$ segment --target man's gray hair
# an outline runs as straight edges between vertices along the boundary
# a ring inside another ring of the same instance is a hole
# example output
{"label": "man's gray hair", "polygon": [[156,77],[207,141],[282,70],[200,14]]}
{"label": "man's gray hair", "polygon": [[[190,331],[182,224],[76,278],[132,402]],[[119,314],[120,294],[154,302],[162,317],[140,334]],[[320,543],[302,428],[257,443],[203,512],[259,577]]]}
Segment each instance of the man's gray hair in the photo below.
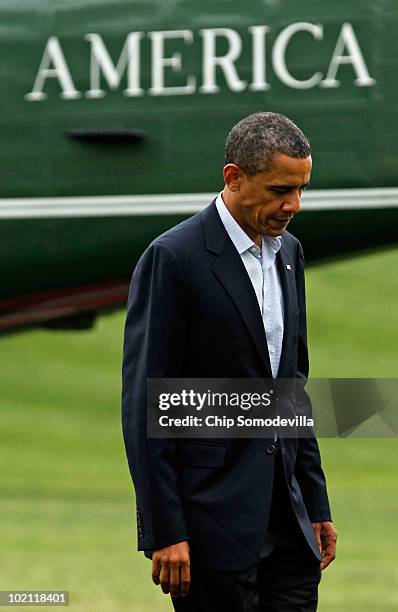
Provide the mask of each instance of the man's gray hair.
{"label": "man's gray hair", "polygon": [[228,135],[225,148],[225,164],[234,163],[240,167],[249,177],[258,173],[271,170],[274,155],[280,153],[294,158],[303,159],[311,155],[310,145],[303,133],[293,122],[283,115],[271,112],[257,112],[243,119],[234,126]]}

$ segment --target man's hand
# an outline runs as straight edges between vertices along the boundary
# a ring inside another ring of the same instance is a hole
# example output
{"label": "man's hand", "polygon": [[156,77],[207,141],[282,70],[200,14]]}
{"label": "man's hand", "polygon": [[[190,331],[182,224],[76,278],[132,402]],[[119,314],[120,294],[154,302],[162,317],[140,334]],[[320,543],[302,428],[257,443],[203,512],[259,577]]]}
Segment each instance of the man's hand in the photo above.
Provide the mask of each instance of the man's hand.
{"label": "man's hand", "polygon": [[188,594],[190,583],[190,555],[188,541],[183,541],[158,550],[154,551],[152,555],[152,580],[157,585],[161,585],[162,591],[166,594],[170,593],[172,597],[185,596]]}
{"label": "man's hand", "polygon": [[320,552],[322,556],[322,561],[320,567],[322,571],[335,559],[336,553],[336,549],[337,533],[332,522],[328,521],[323,522],[318,522],[312,523],[312,525],[318,544]]}

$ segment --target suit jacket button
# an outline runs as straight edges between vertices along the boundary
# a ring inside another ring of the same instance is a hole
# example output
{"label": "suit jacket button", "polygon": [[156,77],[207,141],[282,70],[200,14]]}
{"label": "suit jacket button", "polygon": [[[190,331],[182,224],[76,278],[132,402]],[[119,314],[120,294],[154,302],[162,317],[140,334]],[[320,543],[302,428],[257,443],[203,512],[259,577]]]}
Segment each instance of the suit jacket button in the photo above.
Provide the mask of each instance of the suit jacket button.
{"label": "suit jacket button", "polygon": [[270,455],[275,453],[276,449],[275,445],[271,444],[267,446],[266,449],[265,449],[268,454],[270,454]]}

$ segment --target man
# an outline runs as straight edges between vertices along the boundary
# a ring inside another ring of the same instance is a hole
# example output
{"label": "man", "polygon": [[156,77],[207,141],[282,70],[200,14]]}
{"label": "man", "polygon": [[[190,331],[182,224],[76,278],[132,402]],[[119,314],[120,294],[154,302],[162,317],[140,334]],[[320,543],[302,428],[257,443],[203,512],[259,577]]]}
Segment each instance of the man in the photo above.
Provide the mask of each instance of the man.
{"label": "man", "polygon": [[125,332],[123,375],[123,427],[126,450],[137,496],[138,548],[152,559],[152,580],[173,597],[175,610],[216,612],[316,610],[320,572],[334,559],[336,535],[331,518],[318,447],[315,438],[276,439],[221,439],[191,440],[151,439],[146,437],[146,378],[307,378],[308,370],[303,254],[299,241],[285,230],[300,205],[301,193],[309,183],[312,163],[310,147],[303,133],[286,117],[273,113],[256,113],[236,124],[227,137],[223,192],[203,211],[154,240],[139,261],[132,277]]}

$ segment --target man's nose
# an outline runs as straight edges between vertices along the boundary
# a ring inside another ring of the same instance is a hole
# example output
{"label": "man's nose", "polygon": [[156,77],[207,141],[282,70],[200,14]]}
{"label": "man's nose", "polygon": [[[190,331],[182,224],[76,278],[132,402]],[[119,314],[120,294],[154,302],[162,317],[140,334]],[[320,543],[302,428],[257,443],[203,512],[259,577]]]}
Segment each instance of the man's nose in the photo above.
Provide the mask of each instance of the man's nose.
{"label": "man's nose", "polygon": [[301,194],[299,191],[295,191],[286,196],[285,200],[282,206],[283,212],[289,212],[294,214],[300,211],[301,203]]}

